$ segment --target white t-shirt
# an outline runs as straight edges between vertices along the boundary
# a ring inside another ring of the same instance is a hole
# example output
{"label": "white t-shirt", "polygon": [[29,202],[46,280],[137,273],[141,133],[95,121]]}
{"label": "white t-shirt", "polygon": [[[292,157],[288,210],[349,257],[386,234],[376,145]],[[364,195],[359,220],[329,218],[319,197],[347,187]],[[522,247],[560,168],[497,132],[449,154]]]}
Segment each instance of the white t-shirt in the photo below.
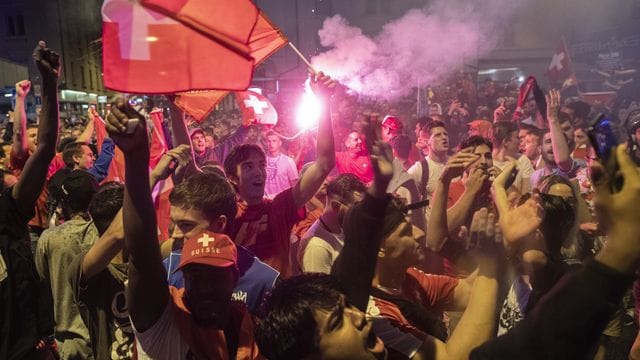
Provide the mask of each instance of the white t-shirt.
{"label": "white t-shirt", "polygon": [[265,195],[267,198],[271,198],[283,191],[292,187],[298,180],[298,173],[296,165],[293,159],[282,153],[276,157],[266,156],[266,168],[265,191]]}
{"label": "white t-shirt", "polygon": [[[439,179],[443,172],[446,164],[444,163],[438,163],[434,161],[427,156],[426,159],[428,163],[429,169],[429,176],[428,181],[426,185],[427,194],[427,199],[431,200],[431,197],[435,190]],[[412,175],[417,184],[419,189],[422,189],[425,185],[421,183],[422,179],[422,162],[418,161],[409,168],[407,172]]]}
{"label": "white t-shirt", "polygon": [[[170,298],[163,313],[154,325],[142,333],[138,331],[134,328],[138,355],[138,359],[186,359],[189,352],[189,346],[182,338],[178,324],[173,316],[174,306]],[[131,323],[133,327],[133,321]]]}
{"label": "white t-shirt", "polygon": [[[525,155],[521,155],[516,161],[518,169],[519,170],[513,185],[522,193],[528,193],[531,189],[531,177],[534,171],[535,171],[531,162]],[[504,162],[493,159],[493,164],[501,170],[503,170],[507,165],[510,161],[504,161]]]}
{"label": "white t-shirt", "polygon": [[328,274],[331,272],[331,268],[343,247],[344,243],[343,234],[335,234],[328,231],[318,219],[311,226],[301,239],[296,258],[302,272],[316,272]]}
{"label": "white t-shirt", "polygon": [[[429,168],[429,175],[428,180],[426,186],[427,199],[431,200],[432,196],[436,189],[437,184],[444,170],[446,163],[438,163],[434,161],[427,156],[426,158]],[[422,179],[422,163],[423,162],[419,161],[413,164],[407,171],[413,177],[418,187],[421,191],[425,185],[421,183]],[[424,208],[426,220],[429,218],[431,206],[430,205]]]}

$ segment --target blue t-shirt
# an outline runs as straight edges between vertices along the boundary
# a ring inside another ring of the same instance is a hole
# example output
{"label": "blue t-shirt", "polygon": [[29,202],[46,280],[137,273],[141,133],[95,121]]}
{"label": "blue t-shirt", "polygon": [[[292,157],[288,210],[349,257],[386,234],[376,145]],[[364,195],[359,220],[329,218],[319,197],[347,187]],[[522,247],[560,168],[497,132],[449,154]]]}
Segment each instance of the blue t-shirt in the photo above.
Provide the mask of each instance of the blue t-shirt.
{"label": "blue t-shirt", "polygon": [[[244,302],[250,313],[255,314],[265,294],[275,286],[276,281],[279,276],[279,272],[261,261],[248,250],[241,246],[237,246],[239,277],[236,287],[232,295],[232,299],[238,301]],[[168,285],[179,289],[184,287],[184,280],[182,271],[174,271],[179,265],[181,257],[181,248],[180,250],[172,251],[169,257],[163,260],[164,266],[168,274]]]}

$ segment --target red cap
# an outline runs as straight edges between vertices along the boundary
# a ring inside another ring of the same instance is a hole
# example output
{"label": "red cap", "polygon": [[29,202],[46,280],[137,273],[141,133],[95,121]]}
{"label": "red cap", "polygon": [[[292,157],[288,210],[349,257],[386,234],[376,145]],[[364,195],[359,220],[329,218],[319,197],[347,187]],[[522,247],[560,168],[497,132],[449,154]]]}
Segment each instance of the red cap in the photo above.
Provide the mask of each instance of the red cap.
{"label": "red cap", "polygon": [[237,250],[235,245],[227,235],[214,233],[205,231],[197,235],[185,240],[182,251],[180,266],[175,270],[180,270],[189,264],[200,264],[218,267],[228,267],[237,264]]}
{"label": "red cap", "polygon": [[403,128],[403,124],[397,117],[388,115],[385,117],[382,122],[382,126],[388,127],[390,129],[395,131],[396,130],[400,130]]}

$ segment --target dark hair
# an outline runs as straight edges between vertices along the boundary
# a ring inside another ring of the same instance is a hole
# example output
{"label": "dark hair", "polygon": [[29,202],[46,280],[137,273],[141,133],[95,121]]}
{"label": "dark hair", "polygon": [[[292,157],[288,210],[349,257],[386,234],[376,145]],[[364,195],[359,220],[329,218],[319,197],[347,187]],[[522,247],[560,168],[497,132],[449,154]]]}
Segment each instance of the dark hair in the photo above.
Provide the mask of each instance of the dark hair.
{"label": "dark hair", "polygon": [[222,170],[223,165],[219,162],[215,160],[209,160],[204,163],[200,168],[204,173],[211,173],[215,174],[224,178],[226,178],[226,175],[223,169]]}
{"label": "dark hair", "polygon": [[366,192],[366,187],[362,181],[357,177],[350,173],[345,173],[337,176],[332,180],[328,182],[327,187],[327,198],[334,198],[342,201],[351,199],[354,192]]}
{"label": "dark hair", "polygon": [[124,188],[123,184],[116,182],[108,182],[103,184],[90,202],[88,210],[100,235],[104,233],[110,225],[118,212],[122,207],[124,195]]}
{"label": "dark hair", "polygon": [[430,122],[422,128],[421,132],[427,132],[428,135],[431,135],[431,131],[436,128],[441,127],[446,129],[446,124],[443,122],[438,120],[434,120]]}
{"label": "dark hair", "polygon": [[392,148],[398,155],[400,157],[405,159],[409,157],[409,155],[412,146],[412,142],[408,135],[401,134],[394,137],[390,139],[390,144]]}
{"label": "dark hair", "polygon": [[518,127],[515,123],[507,121],[499,121],[494,123],[492,129],[491,140],[495,146],[499,148],[503,146],[506,141],[510,139],[512,133],[518,131]]}
{"label": "dark hair", "polygon": [[435,121],[431,118],[429,117],[421,117],[416,120],[416,124],[419,124],[421,129],[429,123]]}
{"label": "dark hair", "polygon": [[481,136],[475,135],[469,137],[461,142],[459,146],[459,150],[465,149],[471,147],[475,148],[479,146],[484,145],[488,146],[490,150],[493,150],[493,145],[491,141]]}
{"label": "dark hair", "polygon": [[406,220],[406,214],[403,210],[403,205],[402,200],[393,196],[391,200],[385,210],[385,214],[383,222],[383,239],[386,239],[402,222]]}
{"label": "dark hair", "polygon": [[237,206],[235,192],[227,179],[216,174],[210,173],[198,173],[189,177],[173,189],[169,197],[169,200],[172,206],[177,206],[186,209],[194,209],[202,211],[208,219],[212,220],[217,218],[221,215],[225,215],[227,219],[226,229],[229,229],[237,213]]}
{"label": "dark hair", "polygon": [[268,294],[261,307],[262,318],[256,330],[255,338],[261,353],[269,360],[302,359],[318,351],[319,343],[319,334],[318,325],[314,317],[314,312],[320,310],[330,311],[338,304],[343,296],[338,282],[333,276],[324,274],[305,274],[290,278],[281,282]]}
{"label": "dark hair", "polygon": [[587,103],[583,101],[578,100],[565,105],[565,107],[566,107],[573,110],[574,112],[574,116],[580,118],[584,119],[588,117],[591,111],[591,106]]}
{"label": "dark hair", "polygon": [[83,142],[74,142],[65,146],[62,153],[62,157],[63,161],[67,167],[71,168],[75,168],[75,162],[73,158],[76,156],[82,156],[83,153],[82,148],[84,146],[89,146]]}
{"label": "dark hair", "polygon": [[75,143],[76,142],[76,138],[72,136],[69,136],[61,138],[59,142],[57,151],[59,152],[63,152],[68,146]]}
{"label": "dark hair", "polygon": [[262,148],[257,145],[253,144],[242,144],[233,148],[227,157],[224,162],[224,170],[228,177],[237,178],[237,166],[241,163],[249,159],[252,154],[256,154],[261,158],[266,160],[266,156]]}
{"label": "dark hair", "polygon": [[541,194],[543,209],[544,207],[544,217],[540,226],[540,230],[543,235],[546,246],[552,259],[559,260],[561,255],[561,249],[574,225],[575,219],[575,211],[569,202],[560,197],[546,194]]}

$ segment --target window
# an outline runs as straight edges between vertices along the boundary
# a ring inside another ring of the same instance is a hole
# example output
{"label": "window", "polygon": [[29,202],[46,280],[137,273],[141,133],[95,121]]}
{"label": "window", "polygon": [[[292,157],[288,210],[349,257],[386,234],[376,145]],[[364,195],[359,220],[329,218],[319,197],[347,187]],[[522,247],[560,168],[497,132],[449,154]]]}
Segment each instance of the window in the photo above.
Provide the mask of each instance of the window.
{"label": "window", "polygon": [[84,66],[80,66],[81,80],[81,85],[83,89],[86,88],[86,78],[84,68]]}
{"label": "window", "polygon": [[25,27],[23,15],[19,14],[17,15],[11,15],[6,17],[6,37],[12,37],[25,36]]}
{"label": "window", "polygon": [[24,36],[26,32],[25,31],[24,20],[23,15],[19,14],[16,17],[16,35],[19,36]]}
{"label": "window", "polygon": [[11,37],[16,36],[15,26],[14,17],[12,16],[8,16],[7,19],[7,23],[6,36],[7,36]]}

